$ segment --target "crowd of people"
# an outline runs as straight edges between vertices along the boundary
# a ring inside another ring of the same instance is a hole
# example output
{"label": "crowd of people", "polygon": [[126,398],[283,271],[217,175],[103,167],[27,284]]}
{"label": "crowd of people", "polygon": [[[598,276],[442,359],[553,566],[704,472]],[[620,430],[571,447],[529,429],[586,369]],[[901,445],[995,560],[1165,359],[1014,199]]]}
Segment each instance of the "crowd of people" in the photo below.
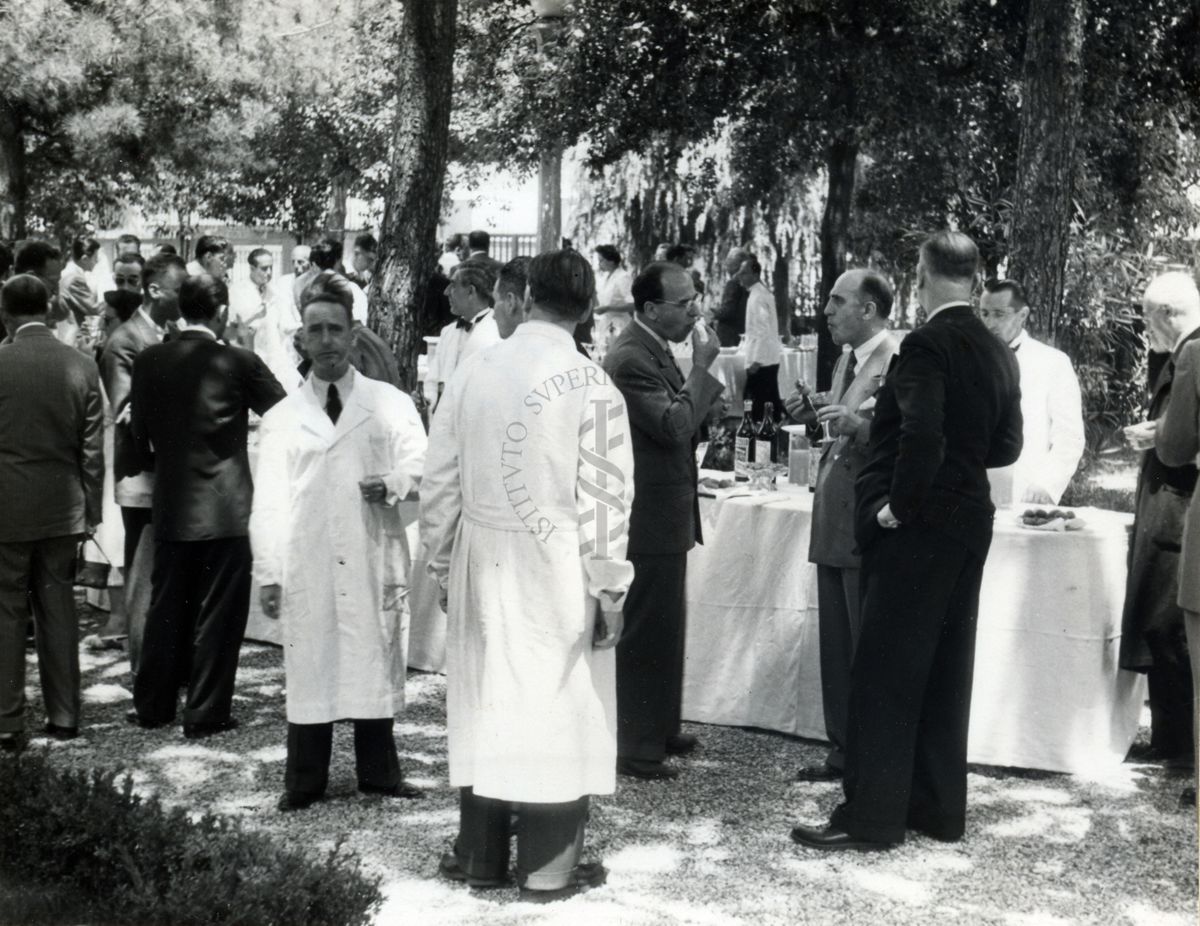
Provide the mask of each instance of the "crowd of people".
{"label": "crowd of people", "polygon": [[[582,860],[590,796],[613,793],[617,775],[670,782],[699,743],[681,727],[687,554],[702,539],[696,451],[703,426],[728,410],[725,381],[712,373],[721,348],[742,345],[751,411],[825,426],[808,549],[817,568],[823,704],[830,749],[823,763],[799,770],[801,781],[843,780],[844,799],[827,822],[793,827],[792,840],[814,850],[885,850],[912,830],[949,842],[965,835],[967,738],[979,593],[997,503],[1058,504],[1084,451],[1080,391],[1070,360],[1023,330],[1030,311],[1018,280],[989,280],[978,293],[979,253],[967,235],[943,230],[921,245],[915,287],[926,321],[902,339],[888,327],[895,290],[880,271],[853,268],[835,282],[823,312],[841,354],[821,408],[804,382],[780,396],[781,325],[758,258],[743,247],[729,250],[720,302],[705,315],[688,245],[674,245],[633,275],[614,246],[596,248],[597,269],[573,249],[496,262],[483,231],[449,243],[442,268],[448,315],[425,377],[437,390],[428,430],[388,347],[365,323],[377,246],[369,234],[357,238],[351,272],[341,267],[341,243],[330,239],[292,252],[293,273],[276,279],[270,251],[253,249],[246,282],[226,285],[232,250],[222,238],[199,238],[190,264],[168,249],[143,258],[138,241],[118,240],[109,289],[90,284],[99,243],[77,237],[65,269],[58,249],[36,240],[1,254],[0,491],[10,500],[0,532],[0,750],[18,752],[26,735],[24,638],[32,616],[49,735],[69,740],[80,731],[79,643],[71,584],[80,541],[101,527],[107,502],[119,510],[128,646],[134,678],[130,722],[149,729],[175,723],[183,690],[182,735],[199,739],[235,730],[232,696],[253,583],[266,617],[281,620],[286,679],[287,757],[280,811],[300,812],[326,796],[334,722],[353,722],[358,790],[404,799],[421,797],[401,770],[392,728],[403,705],[410,552],[398,503],[419,497],[422,552],[447,614],[447,716],[450,784],[460,790],[460,831],[438,867],[443,877],[481,889],[509,884],[510,837],[517,837],[516,882],[527,900],[555,900],[605,882],[604,865]],[[1192,671],[1200,671],[1200,515],[1187,522],[1200,448],[1200,295],[1188,274],[1170,273],[1151,281],[1143,301],[1152,350],[1166,357],[1155,377],[1147,422],[1126,429],[1130,443],[1142,452],[1121,665],[1149,673],[1154,757],[1189,766],[1195,750]],[[691,346],[688,372],[676,361],[680,344]]]}

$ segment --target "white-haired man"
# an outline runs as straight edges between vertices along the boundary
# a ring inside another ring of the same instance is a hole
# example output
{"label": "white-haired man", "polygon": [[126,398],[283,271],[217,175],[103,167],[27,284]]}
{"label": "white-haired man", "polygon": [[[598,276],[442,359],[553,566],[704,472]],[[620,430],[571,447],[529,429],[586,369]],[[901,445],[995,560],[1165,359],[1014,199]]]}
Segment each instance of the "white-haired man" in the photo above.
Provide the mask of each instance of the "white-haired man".
{"label": "white-haired man", "polygon": [[1146,758],[1185,768],[1193,763],[1193,694],[1183,614],[1177,603],[1179,556],[1185,515],[1198,477],[1194,464],[1175,467],[1165,465],[1155,449],[1156,422],[1164,413],[1170,397],[1177,359],[1185,344],[1200,336],[1200,293],[1190,275],[1174,271],[1152,280],[1142,299],[1151,352],[1168,353],[1150,389],[1147,421],[1125,428],[1125,436],[1134,448],[1143,452],[1136,494],[1134,529],[1124,609],[1120,659],[1122,669],[1147,673],[1151,714],[1151,743]]}

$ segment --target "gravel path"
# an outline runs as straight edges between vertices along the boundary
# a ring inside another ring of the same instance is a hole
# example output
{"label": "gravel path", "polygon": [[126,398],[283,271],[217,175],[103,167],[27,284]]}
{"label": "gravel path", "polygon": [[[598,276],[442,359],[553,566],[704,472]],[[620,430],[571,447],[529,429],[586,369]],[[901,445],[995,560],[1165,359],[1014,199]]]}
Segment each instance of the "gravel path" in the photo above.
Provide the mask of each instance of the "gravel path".
{"label": "gravel path", "polygon": [[[541,907],[518,903],[513,889],[479,895],[436,879],[436,863],[455,835],[458,799],[447,783],[443,678],[414,672],[408,680],[409,707],[398,726],[398,741],[407,777],[430,791],[419,803],[363,797],[355,791],[350,729],[337,727],[328,800],[305,812],[283,815],[273,808],[283,784],[284,722],[282,654],[272,647],[248,644],[243,650],[235,710],[242,728],[201,742],[184,741],[179,728],[143,732],[123,721],[131,702],[128,664],[121,652],[83,652],[85,720],[82,736],[66,744],[35,737],[30,748],[47,750],[63,767],[126,767],[141,789],[171,802],[233,815],[292,844],[320,850],[341,838],[385,879],[387,900],[376,921],[381,924],[784,924],[1057,924],[1061,923],[1188,924],[1197,923],[1197,819],[1175,806],[1184,780],[1153,766],[1126,765],[1101,780],[979,767],[971,769],[968,836],[952,846],[917,836],[892,852],[827,856],[795,847],[786,835],[794,821],[822,821],[840,797],[839,785],[791,783],[795,768],[823,757],[823,745],[775,734],[725,727],[687,725],[703,743],[674,784],[619,780],[617,794],[594,801],[587,857],[602,858],[610,870],[609,885],[568,901]],[[32,727],[41,723],[33,653],[29,653]]]}

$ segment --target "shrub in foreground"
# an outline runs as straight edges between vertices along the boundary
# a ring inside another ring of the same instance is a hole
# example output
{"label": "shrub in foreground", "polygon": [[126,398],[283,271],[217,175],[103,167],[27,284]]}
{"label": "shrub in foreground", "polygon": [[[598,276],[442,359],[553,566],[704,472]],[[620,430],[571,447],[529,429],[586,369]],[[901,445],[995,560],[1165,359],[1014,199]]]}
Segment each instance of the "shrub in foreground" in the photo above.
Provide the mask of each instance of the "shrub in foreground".
{"label": "shrub in foreground", "polygon": [[165,809],[157,799],[137,796],[128,776],[118,785],[116,772],[71,772],[52,769],[41,756],[27,755],[0,765],[0,871],[11,877],[73,888],[94,900],[95,919],[110,923],[189,925],[216,924],[303,926],[307,924],[367,924],[382,899],[378,879],[364,874],[357,860],[337,846],[321,859],[281,847],[268,835],[243,831],[236,822],[209,814],[194,819],[184,809]]}

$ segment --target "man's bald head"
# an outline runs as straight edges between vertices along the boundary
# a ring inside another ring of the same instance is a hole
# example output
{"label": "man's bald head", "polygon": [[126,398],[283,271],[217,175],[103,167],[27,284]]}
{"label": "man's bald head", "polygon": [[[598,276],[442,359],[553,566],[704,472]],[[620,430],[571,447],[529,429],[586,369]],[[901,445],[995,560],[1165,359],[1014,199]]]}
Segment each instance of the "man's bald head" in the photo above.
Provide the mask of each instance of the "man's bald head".
{"label": "man's bald head", "polygon": [[724,268],[727,274],[731,276],[737,273],[743,263],[750,254],[744,247],[736,246],[729,250],[724,260]]}
{"label": "man's bald head", "polygon": [[1200,326],[1200,292],[1192,275],[1181,271],[1174,271],[1160,275],[1150,282],[1142,296],[1143,312],[1152,351],[1170,351],[1181,336],[1190,333]]}

